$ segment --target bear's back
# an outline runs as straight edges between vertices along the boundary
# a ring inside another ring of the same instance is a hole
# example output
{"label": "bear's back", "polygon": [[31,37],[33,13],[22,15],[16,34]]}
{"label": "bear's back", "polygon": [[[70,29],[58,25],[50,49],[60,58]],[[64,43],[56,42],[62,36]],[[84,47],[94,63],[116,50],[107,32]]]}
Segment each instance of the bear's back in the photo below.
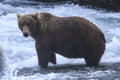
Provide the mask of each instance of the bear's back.
{"label": "bear's back", "polygon": [[103,33],[102,32],[96,25],[85,19],[80,17],[62,17],[64,18],[60,18],[60,22],[59,23],[57,22],[58,25],[56,26],[58,27],[56,31],[58,32],[54,32],[59,34],[61,34],[57,36],[59,36],[62,35],[60,36],[66,35],[66,37],[69,36],[70,38],[70,35],[72,40],[72,38],[76,38],[77,37],[78,39],[78,36],[83,38],[84,36],[86,38],[87,36],[89,40],[90,37],[99,37],[103,40],[104,40],[105,43],[105,38]]}

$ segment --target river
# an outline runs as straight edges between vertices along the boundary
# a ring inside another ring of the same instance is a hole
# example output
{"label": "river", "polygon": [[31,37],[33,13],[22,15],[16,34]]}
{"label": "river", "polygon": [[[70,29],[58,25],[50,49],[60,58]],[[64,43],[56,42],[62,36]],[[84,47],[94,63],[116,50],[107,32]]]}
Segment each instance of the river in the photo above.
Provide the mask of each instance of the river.
{"label": "river", "polygon": [[[97,10],[86,8],[87,7],[71,4],[58,4],[60,3],[53,4],[51,3],[50,5],[41,3],[42,2],[38,2],[23,0],[1,0],[0,3],[0,44],[3,48],[4,52],[5,63],[4,66],[4,70],[1,75],[2,75],[1,80],[119,80],[120,78],[120,13],[114,12],[106,12],[101,10]],[[34,41],[31,37],[27,38],[24,38],[21,32],[18,27],[16,14],[18,13],[23,14],[32,13],[34,12],[48,12],[53,14],[54,15],[62,17],[73,16],[78,16],[83,17],[89,20],[95,24],[102,30],[105,35],[106,41],[107,41],[106,46],[106,50],[100,62],[100,66],[97,68],[93,68],[85,67],[85,63],[84,59],[69,59],[57,54],[57,64],[55,65],[49,63],[49,65],[48,69],[40,69],[38,65],[37,56],[35,49]]]}

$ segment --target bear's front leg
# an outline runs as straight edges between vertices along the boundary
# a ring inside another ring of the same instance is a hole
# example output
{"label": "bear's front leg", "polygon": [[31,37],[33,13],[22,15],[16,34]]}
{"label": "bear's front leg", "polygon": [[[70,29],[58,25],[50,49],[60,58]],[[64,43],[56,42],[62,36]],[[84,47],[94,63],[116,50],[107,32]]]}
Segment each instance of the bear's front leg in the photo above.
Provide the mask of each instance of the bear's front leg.
{"label": "bear's front leg", "polygon": [[53,51],[49,57],[49,62],[54,63],[52,64],[56,64],[56,56],[54,52]]}
{"label": "bear's front leg", "polygon": [[39,45],[40,44],[36,44],[36,48],[38,59],[38,64],[39,64],[41,68],[47,68],[48,67],[49,57],[50,55],[49,50],[44,47]]}
{"label": "bear's front leg", "polygon": [[49,59],[47,54],[45,53],[47,52],[39,52],[41,51],[37,52],[38,56],[38,64],[39,64],[41,68],[47,68],[48,66]]}

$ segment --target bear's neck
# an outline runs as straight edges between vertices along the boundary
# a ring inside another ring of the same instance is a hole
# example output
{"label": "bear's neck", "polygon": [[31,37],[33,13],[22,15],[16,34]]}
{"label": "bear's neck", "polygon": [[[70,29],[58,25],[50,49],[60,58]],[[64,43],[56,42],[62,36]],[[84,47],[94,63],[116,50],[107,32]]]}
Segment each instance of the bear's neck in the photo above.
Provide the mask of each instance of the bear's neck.
{"label": "bear's neck", "polygon": [[37,31],[33,33],[32,32],[31,37],[36,40],[40,37],[40,31]]}

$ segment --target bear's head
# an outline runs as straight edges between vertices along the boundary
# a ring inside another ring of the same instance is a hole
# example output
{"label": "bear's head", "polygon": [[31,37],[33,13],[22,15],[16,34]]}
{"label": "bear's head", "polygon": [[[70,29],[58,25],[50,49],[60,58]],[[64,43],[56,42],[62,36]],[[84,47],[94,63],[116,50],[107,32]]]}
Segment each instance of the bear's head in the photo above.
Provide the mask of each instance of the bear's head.
{"label": "bear's head", "polygon": [[38,13],[34,13],[36,14],[27,14],[25,15],[17,14],[18,21],[18,25],[23,34],[24,37],[26,37],[30,36],[35,35],[37,28],[38,30],[37,26],[38,28],[37,24],[38,26],[37,17]]}

